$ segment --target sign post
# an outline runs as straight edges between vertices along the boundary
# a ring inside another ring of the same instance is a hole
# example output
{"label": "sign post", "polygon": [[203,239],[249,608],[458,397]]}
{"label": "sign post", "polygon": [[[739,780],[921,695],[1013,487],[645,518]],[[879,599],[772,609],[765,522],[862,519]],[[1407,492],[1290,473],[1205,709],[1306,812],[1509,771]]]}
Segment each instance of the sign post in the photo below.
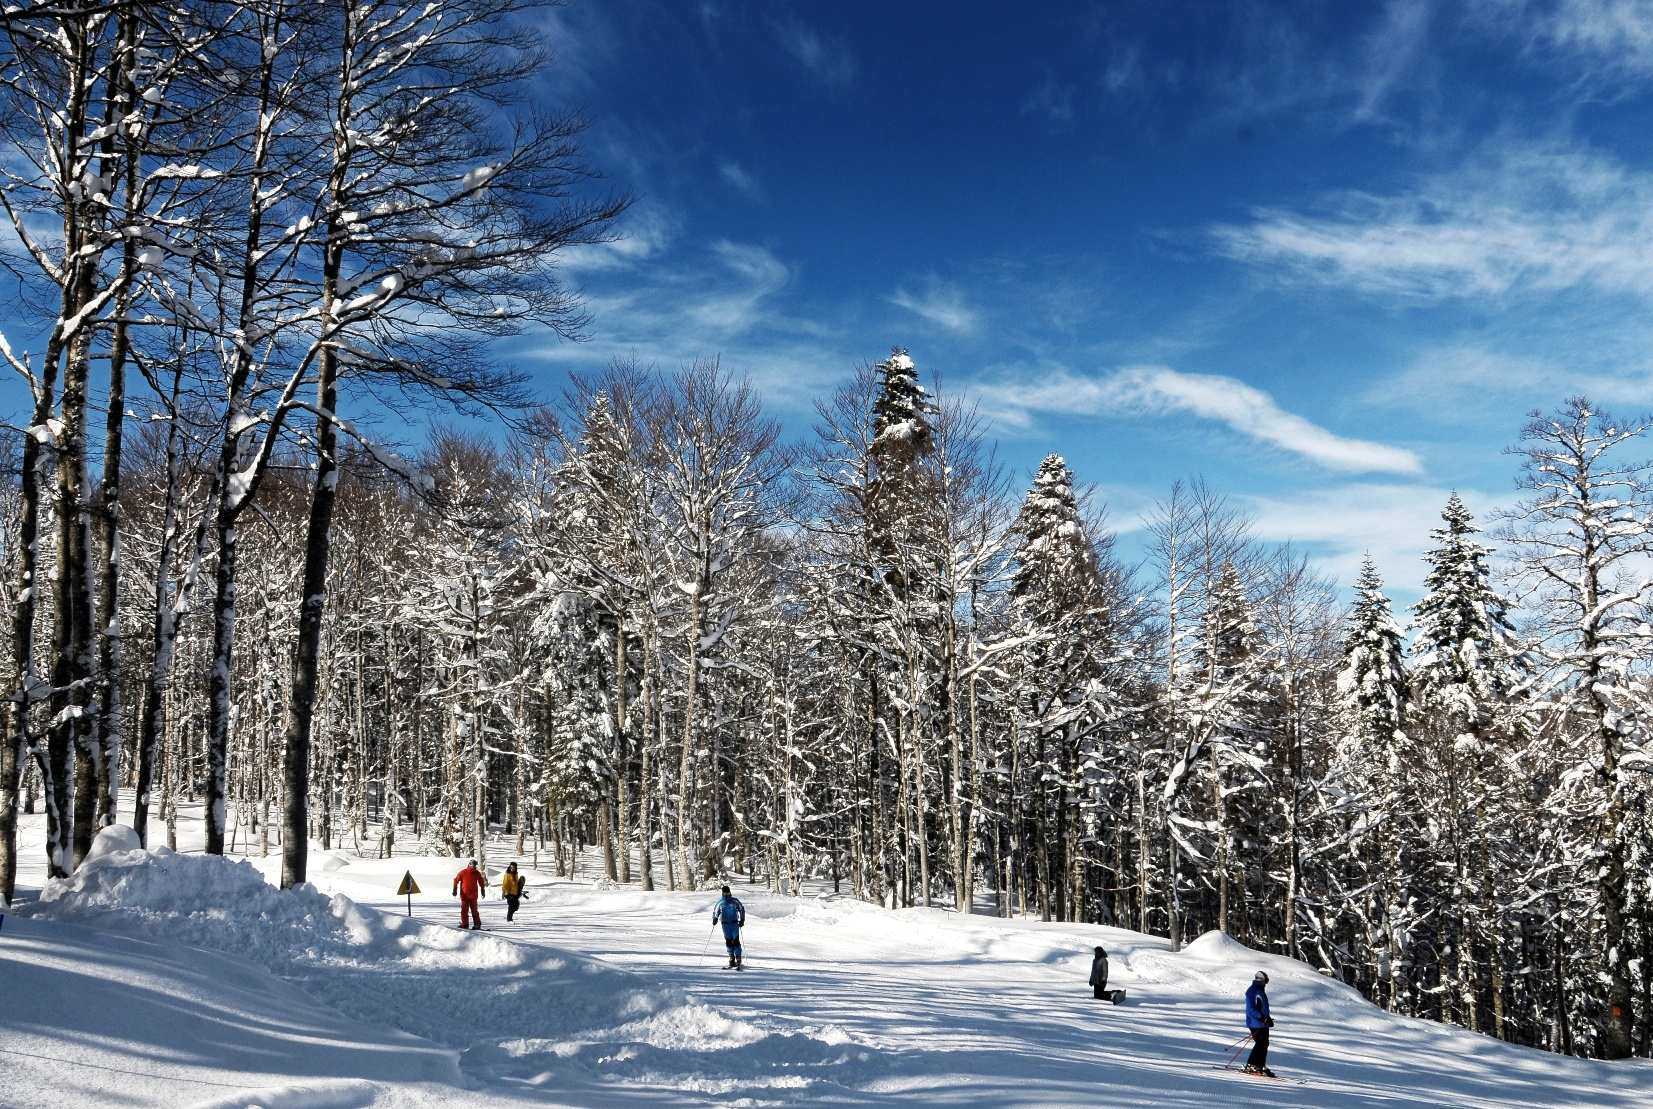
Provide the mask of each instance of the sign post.
{"label": "sign post", "polygon": [[397,895],[406,895],[408,900],[407,905],[407,915],[411,918],[411,896],[421,892],[419,887],[413,877],[409,869],[405,874],[397,890]]}

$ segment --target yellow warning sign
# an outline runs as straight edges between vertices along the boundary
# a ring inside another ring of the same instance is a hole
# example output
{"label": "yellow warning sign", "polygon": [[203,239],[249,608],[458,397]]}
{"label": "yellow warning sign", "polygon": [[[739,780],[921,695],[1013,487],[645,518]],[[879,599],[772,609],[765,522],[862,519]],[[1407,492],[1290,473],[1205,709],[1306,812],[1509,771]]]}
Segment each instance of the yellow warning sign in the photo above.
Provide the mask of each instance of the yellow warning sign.
{"label": "yellow warning sign", "polygon": [[398,896],[418,894],[421,892],[409,869],[405,874],[396,892]]}

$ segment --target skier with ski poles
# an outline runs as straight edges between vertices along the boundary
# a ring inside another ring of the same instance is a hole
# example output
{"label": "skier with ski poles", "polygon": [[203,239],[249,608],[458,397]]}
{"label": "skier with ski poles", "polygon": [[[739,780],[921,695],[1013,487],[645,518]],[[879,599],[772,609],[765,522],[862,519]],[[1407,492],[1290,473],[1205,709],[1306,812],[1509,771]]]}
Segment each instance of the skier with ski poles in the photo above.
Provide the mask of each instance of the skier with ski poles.
{"label": "skier with ski poles", "polygon": [[1266,972],[1258,971],[1246,993],[1246,1024],[1253,1042],[1253,1047],[1242,1070],[1247,1073],[1260,1075],[1272,1078],[1277,1076],[1266,1066],[1270,1031],[1274,1024],[1265,987],[1270,979]]}
{"label": "skier with ski poles", "polygon": [[714,909],[713,918],[714,925],[721,924],[729,958],[728,968],[743,970],[740,929],[744,927],[746,916],[743,904],[733,896],[728,885],[722,885],[721,896]]}
{"label": "skier with ski poles", "polygon": [[475,859],[470,859],[466,868],[457,873],[454,879],[452,891],[454,896],[459,897],[461,902],[461,929],[480,930],[479,898],[487,890],[487,880],[485,874],[479,869]]}

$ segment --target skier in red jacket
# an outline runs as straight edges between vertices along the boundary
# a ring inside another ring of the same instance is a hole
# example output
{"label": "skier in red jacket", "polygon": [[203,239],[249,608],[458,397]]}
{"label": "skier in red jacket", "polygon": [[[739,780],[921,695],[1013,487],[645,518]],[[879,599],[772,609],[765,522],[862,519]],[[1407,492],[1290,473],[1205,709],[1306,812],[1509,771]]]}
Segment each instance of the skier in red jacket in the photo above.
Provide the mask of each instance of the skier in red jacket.
{"label": "skier in red jacket", "polygon": [[478,904],[480,896],[487,890],[487,880],[485,874],[478,868],[476,860],[472,859],[465,868],[458,872],[453,880],[453,894],[461,899],[461,928],[481,929]]}

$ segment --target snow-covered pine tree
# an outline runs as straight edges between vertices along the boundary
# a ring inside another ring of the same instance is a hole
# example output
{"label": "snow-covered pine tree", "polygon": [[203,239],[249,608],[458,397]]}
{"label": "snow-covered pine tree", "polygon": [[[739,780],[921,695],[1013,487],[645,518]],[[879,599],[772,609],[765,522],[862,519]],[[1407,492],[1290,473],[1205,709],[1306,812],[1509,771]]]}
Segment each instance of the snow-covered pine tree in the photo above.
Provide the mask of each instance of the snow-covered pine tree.
{"label": "snow-covered pine tree", "polygon": [[1357,800],[1351,839],[1359,848],[1371,880],[1368,897],[1350,906],[1364,929],[1367,954],[1375,960],[1382,1001],[1393,1011],[1404,1005],[1411,902],[1409,880],[1416,864],[1414,830],[1417,799],[1409,787],[1416,760],[1404,728],[1409,691],[1403,660],[1403,632],[1392,616],[1391,604],[1374,562],[1366,556],[1353,587],[1356,596],[1345,623],[1343,667],[1337,679],[1343,712],[1339,757],[1341,774]]}
{"label": "snow-covered pine tree", "polygon": [[601,821],[600,810],[606,805],[614,771],[612,753],[612,721],[605,692],[613,683],[608,671],[612,663],[596,605],[571,590],[560,594],[535,623],[535,639],[543,647],[543,689],[547,711],[546,785],[550,804],[560,818]]}
{"label": "snow-covered pine tree", "polygon": [[914,848],[927,849],[923,817],[911,811],[920,799],[924,737],[918,717],[929,700],[928,686],[934,679],[933,660],[927,657],[935,644],[936,597],[929,591],[937,576],[934,488],[927,468],[933,454],[932,404],[919,381],[915,361],[899,346],[874,368],[879,376],[877,395],[873,398],[869,480],[865,504],[866,548],[873,561],[873,577],[866,585],[878,648],[867,657],[874,739],[872,748],[878,791],[873,813],[883,894],[891,905],[912,903]]}
{"label": "snow-covered pine tree", "polygon": [[1100,678],[1113,645],[1106,626],[1107,608],[1097,553],[1082,520],[1071,471],[1062,457],[1052,454],[1043,459],[1012,528],[1014,545],[1010,597],[1023,643],[1016,653],[1015,694],[1023,753],[1018,760],[1029,769],[1025,810],[1029,818],[1030,847],[1043,919],[1074,920],[1078,916],[1070,867],[1076,855],[1082,767],[1088,762],[1099,718],[1111,707]]}
{"label": "snow-covered pine tree", "polygon": [[[1506,795],[1505,754],[1517,737],[1511,696],[1520,679],[1519,650],[1503,598],[1493,588],[1487,561],[1491,550],[1476,540],[1479,530],[1462,500],[1453,492],[1442,513],[1442,526],[1431,533],[1436,545],[1426,554],[1425,593],[1413,608],[1410,680],[1412,699],[1408,730],[1418,756],[1414,791],[1430,818],[1421,826],[1431,863],[1419,872],[1436,950],[1446,953],[1432,969],[1462,1024],[1480,1027],[1479,998],[1491,988],[1494,1009],[1500,1012],[1503,998],[1498,876],[1506,874],[1505,861],[1516,832]],[[1489,970],[1491,982],[1483,988],[1482,968]]]}

